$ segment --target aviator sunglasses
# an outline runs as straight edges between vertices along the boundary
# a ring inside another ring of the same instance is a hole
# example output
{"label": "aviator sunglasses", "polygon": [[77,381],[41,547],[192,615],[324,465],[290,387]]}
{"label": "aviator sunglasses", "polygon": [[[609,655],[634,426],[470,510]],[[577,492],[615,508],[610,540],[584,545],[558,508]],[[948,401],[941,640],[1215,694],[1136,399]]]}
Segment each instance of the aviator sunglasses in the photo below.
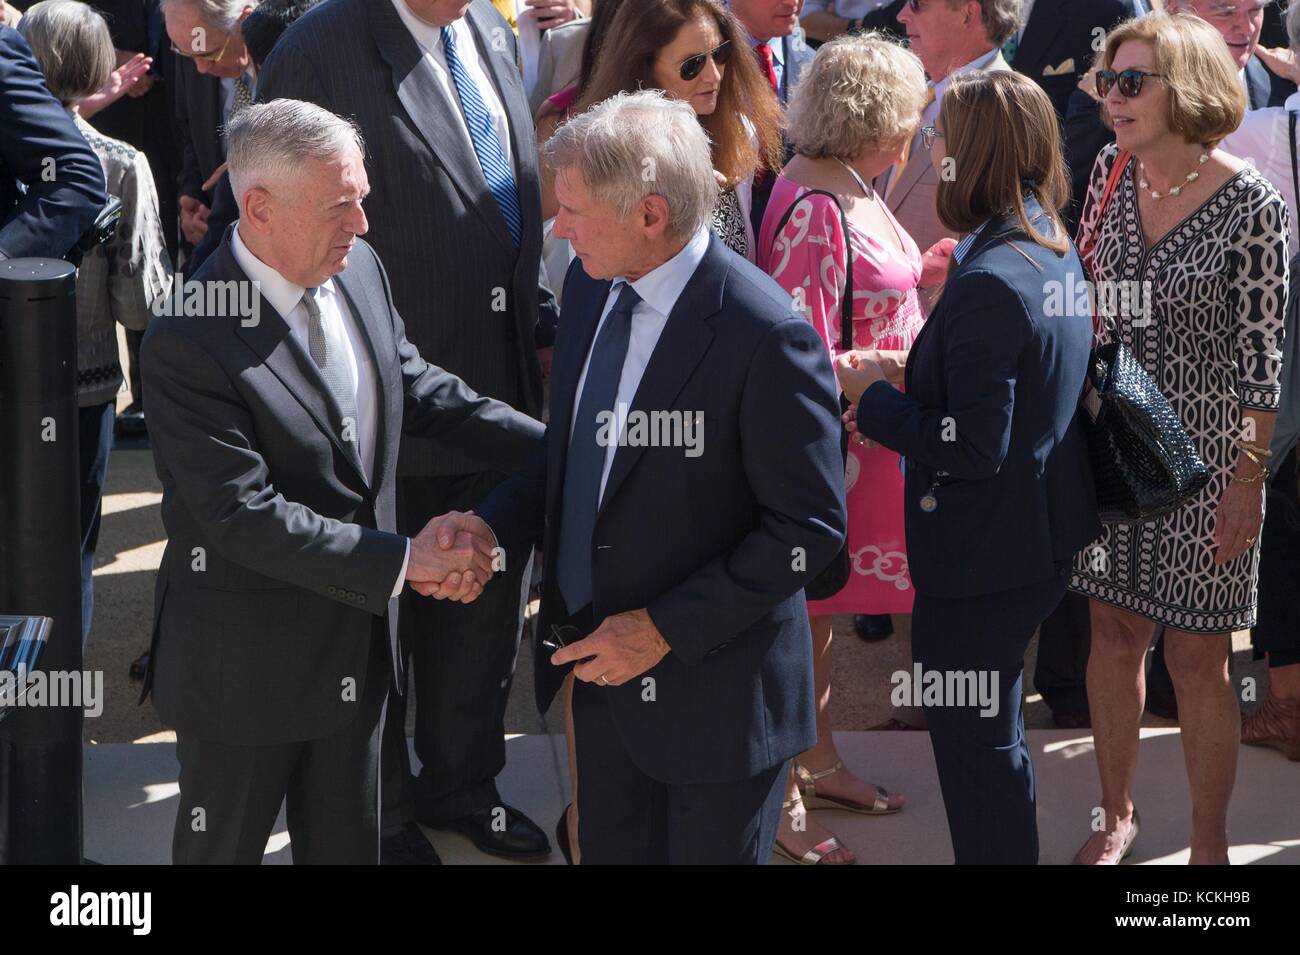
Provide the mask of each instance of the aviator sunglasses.
{"label": "aviator sunglasses", "polygon": [[1134,98],[1140,94],[1145,77],[1165,78],[1163,74],[1149,73],[1136,69],[1127,69],[1117,73],[1112,70],[1104,69],[1096,72],[1095,76],[1097,88],[1102,97],[1107,96],[1113,86],[1117,86],[1121,95],[1126,98]]}
{"label": "aviator sunglasses", "polygon": [[693,56],[683,61],[680,65],[679,71],[681,79],[688,82],[694,80],[702,71],[710,57],[717,66],[724,66],[730,57],[732,50],[732,42],[728,39],[711,51]]}

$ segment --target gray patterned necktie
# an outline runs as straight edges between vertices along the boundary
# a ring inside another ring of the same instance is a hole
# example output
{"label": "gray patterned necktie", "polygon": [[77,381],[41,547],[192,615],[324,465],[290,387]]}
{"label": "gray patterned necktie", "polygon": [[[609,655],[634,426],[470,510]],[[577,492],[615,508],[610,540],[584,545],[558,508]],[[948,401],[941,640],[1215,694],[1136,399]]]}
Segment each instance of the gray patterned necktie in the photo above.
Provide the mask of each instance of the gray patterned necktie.
{"label": "gray patterned necktie", "polygon": [[232,120],[244,109],[252,104],[252,95],[243,75],[234,80],[232,98],[228,121]]}
{"label": "gray patterned necktie", "polygon": [[[319,291],[315,288],[305,289],[302,301],[309,315],[309,352],[337,405],[341,417],[339,422],[340,436],[345,443],[350,443],[359,453],[358,416],[356,401],[356,384],[343,354],[336,348],[331,348],[320,307],[316,297]],[[345,333],[342,329],[338,329],[339,336]]]}

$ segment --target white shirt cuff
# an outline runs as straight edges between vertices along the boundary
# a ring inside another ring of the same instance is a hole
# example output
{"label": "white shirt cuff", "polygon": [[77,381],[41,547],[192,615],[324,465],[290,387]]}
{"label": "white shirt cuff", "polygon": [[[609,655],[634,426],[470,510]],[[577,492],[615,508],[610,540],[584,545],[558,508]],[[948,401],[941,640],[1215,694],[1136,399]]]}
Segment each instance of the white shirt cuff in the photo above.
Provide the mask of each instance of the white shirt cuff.
{"label": "white shirt cuff", "polygon": [[399,596],[404,586],[406,578],[406,574],[409,563],[411,545],[411,541],[408,537],[406,540],[406,551],[401,569],[394,588],[390,596],[391,598],[395,598]]}

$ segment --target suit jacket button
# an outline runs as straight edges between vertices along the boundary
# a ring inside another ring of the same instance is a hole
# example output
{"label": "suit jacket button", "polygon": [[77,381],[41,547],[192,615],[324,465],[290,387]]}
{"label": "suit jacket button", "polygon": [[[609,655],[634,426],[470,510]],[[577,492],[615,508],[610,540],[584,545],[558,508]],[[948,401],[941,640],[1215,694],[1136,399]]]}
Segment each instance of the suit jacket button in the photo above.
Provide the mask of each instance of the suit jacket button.
{"label": "suit jacket button", "polygon": [[359,603],[365,604],[367,598],[364,594],[360,594],[357,598]]}
{"label": "suit jacket button", "polygon": [[347,591],[346,594],[347,599],[355,601],[357,596],[355,592],[351,591]]}
{"label": "suit jacket button", "polygon": [[332,595],[337,594],[337,588],[330,584],[327,588],[327,592]]}

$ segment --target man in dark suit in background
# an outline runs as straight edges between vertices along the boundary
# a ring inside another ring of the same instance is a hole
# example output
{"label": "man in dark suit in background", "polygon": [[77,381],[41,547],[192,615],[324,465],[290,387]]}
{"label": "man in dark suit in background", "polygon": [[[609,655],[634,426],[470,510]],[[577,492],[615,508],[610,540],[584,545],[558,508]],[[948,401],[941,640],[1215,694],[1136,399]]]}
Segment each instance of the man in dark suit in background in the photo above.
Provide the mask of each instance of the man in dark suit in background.
{"label": "man in dark suit in background", "polygon": [[26,257],[63,257],[92,224],[106,202],[105,183],[100,163],[58,101],[48,91],[41,71],[25,40],[11,27],[0,25],[0,238],[0,259]]}
{"label": "man in dark suit in background", "polygon": [[179,198],[182,235],[191,246],[204,237],[213,196],[205,185],[225,159],[224,125],[251,102],[256,90],[250,59],[240,31],[240,23],[257,5],[256,0],[162,0],[167,35],[180,63],[175,79],[174,99],[175,119],[183,156]]}
{"label": "man in dark suit in background", "polygon": [[369,227],[361,203],[370,188],[356,130],[345,121],[309,103],[280,100],[244,111],[230,125],[230,174],[244,213],[207,264],[190,280],[207,286],[205,314],[165,315],[151,322],[142,346],[143,374],[153,401],[150,420],[168,541],[157,580],[154,643],[145,694],[152,689],[159,715],[176,729],[181,791],[172,853],[177,863],[254,863],[260,861],[281,803],[285,801],[295,863],[378,863],[380,728],[389,687],[402,666],[397,647],[397,597],[405,582],[442,582],[451,571],[477,570],[450,596],[471,599],[492,574],[491,560],[465,537],[443,549],[427,533],[397,534],[396,471],[401,433],[435,437],[494,468],[514,469],[539,445],[542,425],[499,402],[477,395],[455,376],[427,363],[407,340],[380,259],[359,237]]}
{"label": "man in dark suit in background", "polygon": [[[476,390],[537,417],[541,412],[543,386],[537,347],[549,345],[555,321],[554,299],[541,282],[541,212],[533,126],[517,63],[515,36],[489,0],[333,0],[310,11],[284,34],[261,73],[259,98],[293,97],[314,102],[356,121],[369,145],[374,188],[366,204],[374,246],[390,270],[394,299],[416,347]],[[482,850],[510,857],[535,857],[550,852],[546,835],[521,812],[503,804],[494,779],[505,765],[504,714],[521,628],[521,596],[529,562],[522,556],[472,607],[407,599],[402,611],[402,643],[413,655],[417,705],[415,748],[423,768],[413,787],[407,771],[386,779],[385,851],[392,860],[432,862],[436,857],[413,819],[463,832]],[[415,534],[432,513],[469,509],[505,476],[430,440],[406,439],[399,464],[398,528]],[[388,741],[392,766],[407,755],[399,702]]]}
{"label": "man in dark suit in background", "polygon": [[[760,66],[780,103],[785,104],[789,94],[814,56],[814,51],[807,43],[799,23],[804,0],[729,0],[728,5],[747,33]],[[753,183],[750,216],[754,234],[759,234],[777,170],[760,170]],[[787,143],[786,159],[792,154]]]}
{"label": "man in dark suit in background", "polygon": [[[542,541],[548,575],[542,598],[539,636],[564,647],[537,646],[538,706],[547,706],[574,663],[573,705],[582,863],[765,863],[774,845],[789,759],[815,739],[810,634],[802,588],[837,554],[846,522],[836,388],[823,346],[772,280],[726,249],[706,226],[717,195],[708,142],[690,106],[647,92],[617,96],[561,127],[546,147],[561,205],[555,228],[580,258],[569,270],[553,375],[552,417],[543,448],[458,527],[498,537],[509,561],[522,561]],[[647,157],[656,179],[643,180]]]}

